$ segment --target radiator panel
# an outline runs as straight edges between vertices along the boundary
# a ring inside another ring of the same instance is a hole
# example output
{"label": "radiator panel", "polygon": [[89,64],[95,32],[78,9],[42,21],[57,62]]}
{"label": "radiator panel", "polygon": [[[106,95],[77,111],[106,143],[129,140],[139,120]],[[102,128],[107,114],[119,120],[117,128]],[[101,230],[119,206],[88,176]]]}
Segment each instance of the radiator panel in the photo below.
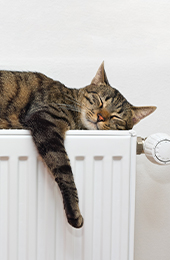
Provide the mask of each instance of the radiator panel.
{"label": "radiator panel", "polygon": [[7,260],[68,260],[96,260],[94,259],[102,260],[106,259],[115,260],[133,260],[134,232],[135,183],[135,168],[136,160],[135,155],[136,137],[133,131],[69,131],[66,138],[66,148],[70,159],[79,196],[81,212],[84,218],[84,225],[82,229],[77,230],[68,225],[63,208],[62,198],[58,187],[44,166],[37,153],[28,131],[21,130],[0,130],[0,259]]}

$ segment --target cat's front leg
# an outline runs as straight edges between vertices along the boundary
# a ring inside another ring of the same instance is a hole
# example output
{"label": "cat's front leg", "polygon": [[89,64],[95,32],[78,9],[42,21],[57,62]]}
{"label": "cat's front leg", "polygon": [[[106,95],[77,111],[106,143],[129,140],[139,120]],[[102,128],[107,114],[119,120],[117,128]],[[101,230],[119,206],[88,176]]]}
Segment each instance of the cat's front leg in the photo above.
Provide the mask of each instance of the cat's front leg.
{"label": "cat's front leg", "polygon": [[63,199],[64,207],[68,221],[73,227],[78,228],[82,227],[83,223],[83,219],[79,207],[78,202],[78,197],[77,190],[75,184],[69,159],[65,150],[64,143],[64,138],[66,126],[66,123],[61,120],[57,119],[47,111],[38,111],[27,116],[26,120],[26,124],[27,128],[31,130],[34,142],[37,148],[40,155],[41,156],[57,182],[59,187],[62,194]]}

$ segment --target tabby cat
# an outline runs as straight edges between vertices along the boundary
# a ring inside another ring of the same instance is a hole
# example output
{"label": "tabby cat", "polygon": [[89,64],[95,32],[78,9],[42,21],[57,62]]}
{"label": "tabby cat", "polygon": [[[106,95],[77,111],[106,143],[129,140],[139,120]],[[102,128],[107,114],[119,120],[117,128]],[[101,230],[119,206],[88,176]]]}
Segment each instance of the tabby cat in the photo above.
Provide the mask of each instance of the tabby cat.
{"label": "tabby cat", "polygon": [[64,140],[66,131],[70,129],[119,130],[126,130],[130,129],[143,118],[153,112],[157,108],[152,106],[146,107],[134,107],[121,95],[119,91],[111,87],[108,81],[104,68],[104,64],[102,63],[90,85],[80,89],[76,89],[68,88],[59,82],[55,81],[40,73],[32,72],[0,71],[0,129],[26,129],[30,130],[35,144],[40,155],[57,182],[62,194],[64,206],[68,222],[75,228],[80,228],[83,224],[83,218],[79,210],[77,189],[76,188],[69,159],[64,146]]}

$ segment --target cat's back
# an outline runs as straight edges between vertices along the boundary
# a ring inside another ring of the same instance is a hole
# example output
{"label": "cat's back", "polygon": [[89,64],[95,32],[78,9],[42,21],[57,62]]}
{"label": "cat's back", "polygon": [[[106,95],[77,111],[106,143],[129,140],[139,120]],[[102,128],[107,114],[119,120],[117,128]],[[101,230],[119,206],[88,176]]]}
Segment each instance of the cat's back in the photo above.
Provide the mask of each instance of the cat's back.
{"label": "cat's back", "polygon": [[6,107],[6,109],[9,109],[12,104],[16,104],[17,107],[23,106],[26,102],[27,103],[29,98],[31,94],[41,90],[43,88],[52,81],[54,81],[43,74],[35,72],[30,72],[8,71],[0,71],[0,106],[1,110]]}
{"label": "cat's back", "polygon": [[10,71],[2,71],[1,69],[0,74],[0,95],[11,95],[15,93],[13,92],[18,92],[23,89],[26,91],[32,90],[30,91],[35,91],[39,88],[46,82],[54,81],[43,74],[36,72],[30,72]]}
{"label": "cat's back", "polygon": [[[42,92],[42,89],[47,88],[45,87],[49,85],[54,81],[43,74],[35,72],[27,72],[11,71],[7,71],[3,70],[1,71],[0,72],[0,120],[0,128],[8,128],[8,126],[5,120],[6,119],[13,121],[11,122],[16,122],[18,121],[18,117],[21,111],[28,103],[32,102],[32,97],[35,96],[35,93]],[[2,122],[2,118],[3,120],[3,125]],[[18,127],[19,127],[18,123],[17,123]]]}

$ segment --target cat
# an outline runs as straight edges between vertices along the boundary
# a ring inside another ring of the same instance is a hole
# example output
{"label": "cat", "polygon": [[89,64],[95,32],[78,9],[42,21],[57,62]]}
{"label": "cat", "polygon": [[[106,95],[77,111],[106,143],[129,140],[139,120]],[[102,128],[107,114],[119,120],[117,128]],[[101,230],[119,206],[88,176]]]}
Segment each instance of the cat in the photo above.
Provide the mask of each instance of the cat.
{"label": "cat", "polygon": [[39,154],[42,158],[47,167],[52,174],[60,189],[63,199],[64,207],[69,224],[76,228],[82,227],[83,223],[83,218],[80,212],[78,196],[69,159],[66,152],[64,145],[65,134],[67,130],[77,129],[98,130],[126,130],[130,129],[142,119],[152,113],[157,108],[153,106],[141,107],[134,107],[125,99],[117,89],[111,87],[107,78],[103,62],[97,72],[90,85],[79,89],[68,88],[58,81],[55,81],[40,73],[34,72],[0,71],[0,129],[26,129],[30,130],[34,142]]}

